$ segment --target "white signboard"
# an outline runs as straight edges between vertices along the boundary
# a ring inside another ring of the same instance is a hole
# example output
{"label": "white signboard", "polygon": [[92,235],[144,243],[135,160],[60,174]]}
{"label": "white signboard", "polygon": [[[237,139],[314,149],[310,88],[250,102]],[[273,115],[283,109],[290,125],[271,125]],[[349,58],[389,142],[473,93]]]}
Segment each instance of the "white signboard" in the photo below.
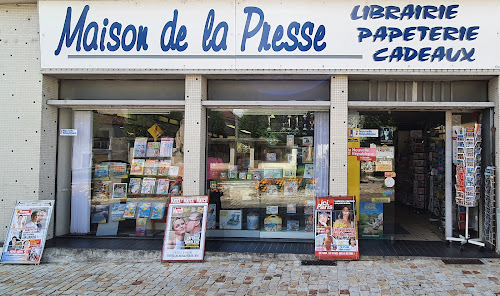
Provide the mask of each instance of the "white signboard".
{"label": "white signboard", "polygon": [[77,136],[77,130],[75,129],[60,129],[60,136]]}
{"label": "white signboard", "polygon": [[379,3],[364,1],[266,1],[262,0],[162,1],[42,1],[39,5],[42,68],[57,71],[68,69],[244,69],[413,69],[500,69],[498,53],[500,46],[499,27],[496,21],[500,12],[497,1],[490,0],[474,1],[433,1],[409,2],[396,0]]}
{"label": "white signboard", "polygon": [[162,261],[202,261],[204,257],[208,204],[209,196],[180,196],[178,197],[172,197],[168,209],[162,254]]}
{"label": "white signboard", "polygon": [[373,137],[377,138],[379,135],[379,133],[377,129],[349,129],[349,137]]}
{"label": "white signboard", "polygon": [[35,264],[39,264],[43,251],[47,233],[48,225],[50,221],[54,202],[53,200],[38,200],[36,201],[18,201],[15,206],[9,229],[3,248],[1,260],[2,263]]}

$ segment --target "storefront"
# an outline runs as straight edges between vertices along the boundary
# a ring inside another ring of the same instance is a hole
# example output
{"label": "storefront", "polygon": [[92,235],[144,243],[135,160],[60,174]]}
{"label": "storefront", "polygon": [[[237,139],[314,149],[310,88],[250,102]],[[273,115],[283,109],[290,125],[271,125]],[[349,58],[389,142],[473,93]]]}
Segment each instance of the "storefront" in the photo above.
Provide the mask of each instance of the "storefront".
{"label": "storefront", "polygon": [[[42,179],[44,168],[38,168],[40,181],[55,190],[54,235],[162,237],[165,226],[164,210],[172,195],[210,195],[208,239],[281,239],[313,241],[315,220],[313,210],[316,196],[356,195],[359,237],[369,239],[445,239],[459,234],[463,215],[454,201],[459,194],[456,185],[457,148],[453,146],[453,127],[473,128],[482,124],[476,172],[484,177],[485,168],[496,164],[499,92],[497,56],[498,28],[490,22],[500,12],[496,1],[429,4],[412,4],[399,1],[384,7],[368,3],[334,2],[238,2],[221,0],[201,2],[40,1],[35,4],[8,10],[20,17],[38,11],[39,24],[40,90],[41,121],[48,131],[73,130],[72,136],[60,134],[56,145],[46,145],[40,138],[40,155],[51,155],[57,162],[48,180]],[[494,187],[485,195],[485,182],[476,179],[479,203],[470,211],[470,230],[498,249]],[[437,231],[425,230],[422,237],[414,235],[406,214],[408,210],[424,220],[431,218]]]}

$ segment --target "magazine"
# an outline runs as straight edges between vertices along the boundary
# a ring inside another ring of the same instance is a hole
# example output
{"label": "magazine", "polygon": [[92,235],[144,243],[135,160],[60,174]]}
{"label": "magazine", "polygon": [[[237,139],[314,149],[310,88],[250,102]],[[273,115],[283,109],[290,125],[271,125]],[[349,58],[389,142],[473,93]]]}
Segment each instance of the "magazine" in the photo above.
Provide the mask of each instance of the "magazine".
{"label": "magazine", "polygon": [[160,155],[160,142],[150,142],[148,143],[147,144],[147,150],[146,157],[159,157]]}
{"label": "magazine", "polygon": [[116,222],[122,220],[123,220],[123,216],[125,211],[125,204],[113,204],[112,207],[110,217],[110,221]]}
{"label": "magazine", "polygon": [[111,174],[113,178],[126,178],[128,177],[127,172],[127,163],[118,162],[114,162],[112,168],[112,174]]}
{"label": "magazine", "polygon": [[169,170],[169,171],[168,175],[172,177],[177,177],[179,174],[179,167],[177,166],[171,166]]}
{"label": "magazine", "polygon": [[93,194],[93,198],[102,200],[109,199],[110,193],[110,187],[111,181],[95,181],[94,183]]}
{"label": "magazine", "polygon": [[304,173],[304,178],[313,178],[314,176],[314,165],[312,164],[305,164]]}
{"label": "magazine", "polygon": [[147,138],[142,137],[138,137],[135,139],[134,148],[134,152],[133,156],[136,157],[146,157],[147,139]]}
{"label": "magazine", "polygon": [[112,198],[117,199],[122,199],[127,197],[127,183],[114,183],[113,185],[113,189]]}
{"label": "magazine", "polygon": [[91,208],[91,223],[101,223],[99,224],[107,223],[109,214],[109,205],[92,205]]}
{"label": "magazine", "polygon": [[170,186],[170,194],[173,196],[180,195],[180,190],[181,188],[179,184],[174,185]]}
{"label": "magazine", "polygon": [[161,138],[160,153],[160,157],[172,157],[173,151],[173,147],[174,139],[172,138]]}
{"label": "magazine", "polygon": [[127,202],[125,206],[123,217],[124,218],[135,218],[137,203],[138,202]]}
{"label": "magazine", "polygon": [[141,191],[142,194],[152,194],[156,191],[154,190],[155,188],[156,178],[143,178],[142,182]]}
{"label": "magazine", "polygon": [[287,146],[291,147],[294,146],[294,135],[287,135]]}
{"label": "magazine", "polygon": [[140,218],[147,218],[150,216],[151,210],[151,203],[149,202],[140,202],[138,208],[138,213],[137,217]]}
{"label": "magazine", "polygon": [[130,178],[129,185],[129,193],[132,194],[140,194],[141,190],[141,178]]}
{"label": "magazine", "polygon": [[145,160],[143,159],[133,159],[132,161],[130,174],[133,175],[143,175],[144,173]]}
{"label": "magazine", "polygon": [[171,161],[169,160],[160,160],[158,166],[158,170],[157,175],[160,176],[168,176],[171,164]]}
{"label": "magazine", "polygon": [[147,218],[137,218],[136,221],[136,236],[145,236],[146,232],[147,224]]}
{"label": "magazine", "polygon": [[94,175],[94,179],[99,180],[109,180],[109,165],[107,164],[96,164],[95,166]]}
{"label": "magazine", "polygon": [[162,219],[164,215],[164,212],[166,203],[165,202],[161,202],[159,203],[154,203],[152,208],[151,219]]}
{"label": "magazine", "polygon": [[298,182],[296,181],[287,180],[284,185],[284,195],[287,196],[293,196],[298,194]]}
{"label": "magazine", "polygon": [[216,227],[216,204],[209,204],[208,207],[207,225],[207,229],[215,229]]}
{"label": "magazine", "polygon": [[148,159],[145,161],[144,170],[144,175],[152,175],[156,176],[158,172],[158,160]]}
{"label": "magazine", "polygon": [[170,180],[166,179],[158,179],[158,182],[157,187],[156,194],[168,194],[169,190],[169,186]]}

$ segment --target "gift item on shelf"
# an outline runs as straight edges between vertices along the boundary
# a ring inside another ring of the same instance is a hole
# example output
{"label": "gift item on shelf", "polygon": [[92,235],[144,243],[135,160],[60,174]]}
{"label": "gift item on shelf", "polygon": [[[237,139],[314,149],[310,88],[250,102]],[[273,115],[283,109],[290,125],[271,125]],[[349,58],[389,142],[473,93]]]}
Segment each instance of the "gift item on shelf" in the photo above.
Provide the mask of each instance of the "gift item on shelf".
{"label": "gift item on shelf", "polygon": [[281,231],[282,229],[282,218],[276,215],[269,215],[271,216],[267,216],[264,220],[264,230],[267,231]]}

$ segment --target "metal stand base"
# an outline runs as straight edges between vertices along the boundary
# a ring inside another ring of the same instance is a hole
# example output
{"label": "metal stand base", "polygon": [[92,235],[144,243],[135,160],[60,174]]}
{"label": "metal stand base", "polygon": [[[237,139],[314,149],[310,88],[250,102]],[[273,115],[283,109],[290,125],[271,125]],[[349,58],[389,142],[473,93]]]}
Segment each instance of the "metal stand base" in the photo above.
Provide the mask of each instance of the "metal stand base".
{"label": "metal stand base", "polygon": [[469,218],[469,207],[466,207],[466,217],[465,232],[465,236],[461,235],[460,234],[458,238],[452,237],[446,237],[446,240],[450,242],[452,241],[456,241],[461,243],[461,249],[462,249],[464,245],[468,243],[479,246],[480,247],[484,247],[485,243],[482,242],[480,238],[475,238],[473,239],[469,238],[468,230]]}

